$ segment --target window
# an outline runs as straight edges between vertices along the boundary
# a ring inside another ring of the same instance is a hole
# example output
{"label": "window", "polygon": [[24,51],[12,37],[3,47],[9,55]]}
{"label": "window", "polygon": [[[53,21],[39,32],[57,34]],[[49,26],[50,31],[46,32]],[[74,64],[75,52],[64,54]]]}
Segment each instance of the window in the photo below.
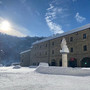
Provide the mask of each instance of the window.
{"label": "window", "polygon": [[47,52],[45,52],[45,55],[47,55]]}
{"label": "window", "polygon": [[40,55],[41,57],[41,53],[40,51]]}
{"label": "window", "polygon": [[70,52],[73,52],[73,48],[72,49],[71,47]]}
{"label": "window", "polygon": [[47,48],[47,43],[46,46]]}
{"label": "window", "polygon": [[40,47],[41,49],[41,46]]}
{"label": "window", "polygon": [[74,33],[77,35],[78,35],[78,32]]}
{"label": "window", "polygon": [[54,50],[52,50],[52,54],[54,54]]}
{"label": "window", "polygon": [[52,42],[53,47],[54,46],[54,42]]}
{"label": "window", "polygon": [[74,41],[73,40],[73,37],[70,37],[70,42]]}
{"label": "window", "polygon": [[83,51],[87,51],[87,45],[84,45],[83,47]]}
{"label": "window", "polygon": [[23,63],[23,60],[22,61]]}
{"label": "window", "polygon": [[60,44],[62,41],[61,39]]}
{"label": "window", "polygon": [[33,63],[33,65],[36,65],[36,63]]}
{"label": "window", "polygon": [[37,65],[39,65],[39,62],[37,62]]}
{"label": "window", "polygon": [[86,34],[83,34],[83,39],[86,39]]}

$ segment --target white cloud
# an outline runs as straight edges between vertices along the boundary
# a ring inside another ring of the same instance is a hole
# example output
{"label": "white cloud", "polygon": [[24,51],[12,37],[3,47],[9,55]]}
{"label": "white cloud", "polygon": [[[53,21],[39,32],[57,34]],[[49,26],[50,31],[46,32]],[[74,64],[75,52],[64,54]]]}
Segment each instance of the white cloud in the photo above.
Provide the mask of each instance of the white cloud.
{"label": "white cloud", "polygon": [[58,8],[54,7],[51,3],[50,6],[47,10],[47,12],[45,16],[47,16],[45,18],[46,22],[50,29],[54,34],[61,33],[65,32],[63,31],[61,26],[53,22],[53,21],[56,17],[57,12],[60,13],[62,13],[62,8]]}
{"label": "white cloud", "polygon": [[55,7],[51,4],[50,3],[50,8],[46,9],[49,10],[50,10],[54,8]]}
{"label": "white cloud", "polygon": [[7,31],[1,29],[1,24],[4,20],[5,22],[5,19],[1,17],[0,18],[0,32],[3,33],[14,36],[20,37],[24,37],[30,34],[29,30],[21,26],[19,26],[15,24],[11,23],[8,21],[9,22],[11,26],[9,30],[5,30]]}
{"label": "white cloud", "polygon": [[65,32],[63,31],[61,26],[53,22],[49,19],[49,17],[44,18],[46,19],[47,24],[53,33],[54,31],[54,34],[61,33]]}
{"label": "white cloud", "polygon": [[79,13],[77,12],[75,17],[77,22],[82,23],[85,19],[86,21],[86,18],[79,15]]}

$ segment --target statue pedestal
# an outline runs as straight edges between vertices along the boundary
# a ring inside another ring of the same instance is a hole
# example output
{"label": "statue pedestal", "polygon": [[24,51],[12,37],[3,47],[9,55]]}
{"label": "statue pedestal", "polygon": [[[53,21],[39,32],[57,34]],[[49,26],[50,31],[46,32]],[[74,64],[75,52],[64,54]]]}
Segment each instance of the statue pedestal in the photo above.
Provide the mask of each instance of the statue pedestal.
{"label": "statue pedestal", "polygon": [[68,67],[68,62],[67,57],[67,53],[63,53],[62,56],[62,66],[64,67]]}

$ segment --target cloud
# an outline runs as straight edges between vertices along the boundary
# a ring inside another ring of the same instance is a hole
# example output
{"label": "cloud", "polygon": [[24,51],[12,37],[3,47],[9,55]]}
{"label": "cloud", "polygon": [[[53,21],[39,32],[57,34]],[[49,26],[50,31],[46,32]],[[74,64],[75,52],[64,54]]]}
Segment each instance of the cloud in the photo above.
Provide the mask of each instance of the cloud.
{"label": "cloud", "polygon": [[54,7],[51,3],[50,6],[47,10],[47,12],[45,16],[45,19],[47,24],[51,31],[55,34],[59,33],[63,33],[65,31],[62,30],[62,26],[57,24],[52,21],[55,19],[56,19],[56,14],[58,13],[62,13],[62,8],[58,8]]}
{"label": "cloud", "polygon": [[63,31],[61,26],[53,22],[49,19],[49,17],[44,18],[46,19],[47,24],[53,33],[54,31],[54,34],[61,33],[65,32]]}
{"label": "cloud", "polygon": [[[0,18],[0,32],[3,33],[14,36],[20,37],[24,37],[30,34],[30,31],[27,29],[21,26],[19,26],[13,23],[11,23],[7,20],[1,17]],[[9,30],[2,30],[1,27],[1,23],[4,21],[8,21],[10,23],[10,27]]]}
{"label": "cloud", "polygon": [[79,15],[78,11],[75,16],[77,22],[82,23],[85,19],[86,21],[86,18]]}

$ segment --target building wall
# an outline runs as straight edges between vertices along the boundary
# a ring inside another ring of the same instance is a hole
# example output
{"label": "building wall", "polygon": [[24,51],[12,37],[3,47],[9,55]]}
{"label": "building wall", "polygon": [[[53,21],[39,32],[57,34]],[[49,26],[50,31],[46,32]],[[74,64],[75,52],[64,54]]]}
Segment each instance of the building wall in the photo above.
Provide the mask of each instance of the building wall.
{"label": "building wall", "polygon": [[[62,58],[62,55],[60,53],[61,46],[60,46],[62,38],[64,37],[66,39],[68,48],[69,48],[69,51],[72,47],[73,48],[73,52],[70,52],[68,55],[68,60],[69,62],[70,58],[76,58],[77,60],[77,66],[81,66],[81,65],[80,61],[85,57],[90,57],[90,41],[89,43],[90,39],[90,29],[86,29],[81,31],[80,31],[70,34],[60,37],[54,39],[39,43],[33,45],[33,47],[31,51],[31,59],[32,63],[30,64],[34,64],[38,65],[39,62],[46,62],[50,64],[52,64],[50,63],[54,61],[56,62],[56,66],[60,66],[60,62]],[[84,45],[87,45],[87,51],[84,51],[83,48]],[[86,39],[83,39],[83,34],[86,34]],[[70,39],[72,36],[73,40],[71,42]]]}
{"label": "building wall", "polygon": [[[51,66],[54,61],[56,63],[53,63],[57,66],[60,66],[61,65],[62,57],[61,52],[60,54],[61,46],[61,42],[64,36],[65,40],[66,38],[68,48],[69,48],[70,53],[68,55],[68,60],[69,62],[71,58],[75,58],[77,61],[77,66],[81,66],[81,60],[85,57],[90,57],[90,28],[86,29],[72,33],[73,34],[68,34],[63,36],[52,39],[38,43],[32,45],[31,51],[26,52],[22,53],[21,54],[21,64],[22,66],[37,65],[41,62],[46,62],[50,64]],[[85,50],[84,52],[83,48],[86,44],[87,48],[86,52]],[[86,34],[86,38],[84,39],[83,40],[83,35]],[[71,47],[74,50],[72,51],[71,52]],[[73,40],[71,42],[71,36]]]}
{"label": "building wall", "polygon": [[26,51],[28,52],[24,52],[20,54],[20,58],[21,62],[20,65],[23,66],[30,66],[30,51]]}
{"label": "building wall", "polygon": [[40,61],[41,62],[47,62],[48,64],[49,60],[49,41],[45,41],[47,42],[43,42],[38,44],[33,45],[33,48],[31,50],[31,64],[34,65],[38,65]]}

